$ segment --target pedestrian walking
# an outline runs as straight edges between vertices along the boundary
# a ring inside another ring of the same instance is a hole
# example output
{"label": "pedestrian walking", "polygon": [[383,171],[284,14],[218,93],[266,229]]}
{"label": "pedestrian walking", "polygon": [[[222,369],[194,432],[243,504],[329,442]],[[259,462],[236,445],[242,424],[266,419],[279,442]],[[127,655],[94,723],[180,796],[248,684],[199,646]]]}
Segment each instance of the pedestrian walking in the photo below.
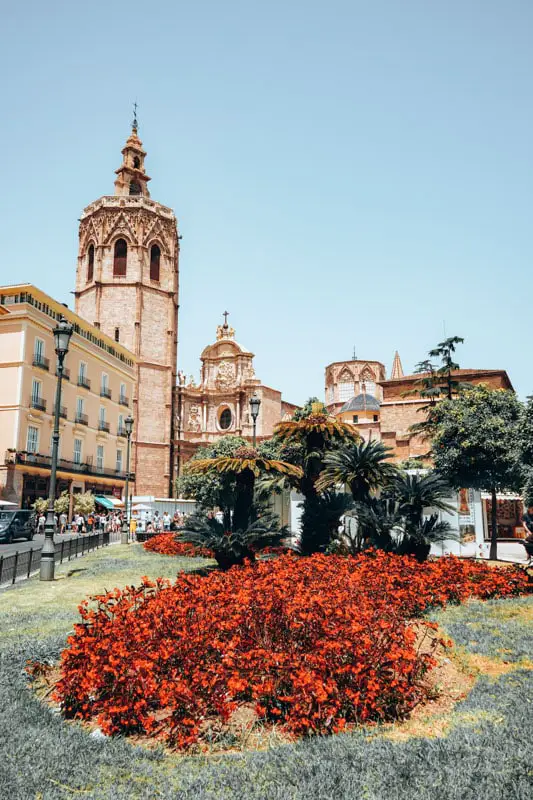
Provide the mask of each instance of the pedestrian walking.
{"label": "pedestrian walking", "polygon": [[171,522],[171,518],[169,513],[166,510],[163,514],[163,528],[165,532],[170,531]]}
{"label": "pedestrian walking", "polygon": [[64,512],[60,514],[59,520],[59,524],[60,534],[62,534],[66,533],[68,518],[67,514]]}

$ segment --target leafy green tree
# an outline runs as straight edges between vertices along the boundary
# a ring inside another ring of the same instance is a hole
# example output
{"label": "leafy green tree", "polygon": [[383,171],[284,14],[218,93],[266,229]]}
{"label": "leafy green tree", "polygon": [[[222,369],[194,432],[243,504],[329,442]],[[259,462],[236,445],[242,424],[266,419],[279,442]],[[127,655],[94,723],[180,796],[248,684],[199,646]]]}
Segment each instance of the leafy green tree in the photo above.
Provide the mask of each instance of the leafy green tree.
{"label": "leafy green tree", "polygon": [[519,462],[521,439],[521,430],[524,414],[522,405],[513,392],[501,390],[492,390],[483,385],[468,388],[454,399],[446,399],[435,406],[431,413],[433,428],[432,453],[436,470],[455,488],[474,488],[491,492],[492,502],[490,559],[497,559],[497,491],[520,490],[523,475]]}
{"label": "leafy green tree", "polygon": [[95,506],[95,502],[93,494],[90,492],[85,492],[74,495],[74,512],[79,513],[83,515],[87,515],[94,512]]}
{"label": "leafy green tree", "polygon": [[362,502],[369,498],[372,493],[386,485],[397,475],[398,469],[390,460],[393,451],[381,442],[374,440],[362,441],[348,443],[326,453],[324,459],[324,469],[316,483],[316,488],[320,491],[339,485],[348,485],[354,501]]}
{"label": "leafy green tree", "polygon": [[54,509],[57,514],[68,513],[70,504],[70,496],[68,490],[64,490],[61,494],[59,498],[57,498],[54,504]]}
{"label": "leafy green tree", "polygon": [[[200,509],[206,511],[218,505],[221,494],[227,495],[235,491],[235,479],[228,475],[221,475],[214,472],[206,473],[188,473],[186,469],[184,473],[176,482],[176,489],[179,497],[195,499]],[[207,446],[199,448],[188,463],[193,463],[200,460],[228,456],[232,456],[240,448],[248,445],[247,440],[238,436],[228,435],[222,437],[216,442]]]}
{"label": "leafy green tree", "polygon": [[452,399],[453,395],[462,387],[461,383],[453,378],[453,372],[460,368],[459,364],[454,361],[453,355],[458,344],[462,344],[464,341],[463,337],[454,336],[448,338],[441,342],[433,349],[429,353],[430,358],[436,358],[440,359],[441,365],[437,368],[436,373],[437,382],[444,385],[444,391],[445,395],[448,399]]}
{"label": "leafy green tree", "polygon": [[36,498],[35,502],[32,504],[32,508],[36,511],[37,514],[46,514],[48,507],[48,498]]}

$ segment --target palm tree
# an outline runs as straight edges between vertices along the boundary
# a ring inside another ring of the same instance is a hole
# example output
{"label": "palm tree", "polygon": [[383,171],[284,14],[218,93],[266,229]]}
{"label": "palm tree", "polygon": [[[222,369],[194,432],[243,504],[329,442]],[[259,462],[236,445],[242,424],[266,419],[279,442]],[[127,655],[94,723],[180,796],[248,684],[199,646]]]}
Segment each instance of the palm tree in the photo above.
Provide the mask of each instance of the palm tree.
{"label": "palm tree", "polygon": [[339,484],[348,485],[355,502],[362,502],[368,499],[372,493],[389,483],[398,473],[397,467],[388,460],[393,451],[381,442],[373,440],[366,442],[362,441],[346,444],[337,450],[327,453],[324,459],[324,470],[316,483],[316,488],[320,491]]}
{"label": "palm tree", "polygon": [[249,527],[253,515],[254,487],[256,478],[262,474],[282,475],[296,479],[300,479],[303,473],[301,468],[283,461],[262,457],[256,449],[244,446],[237,449],[233,455],[201,459],[188,462],[184,470],[189,474],[205,474],[214,473],[220,475],[235,478],[235,492],[229,489],[230,484],[224,484],[228,491],[222,491],[218,501],[224,513],[224,523],[226,530],[243,531]]}
{"label": "palm tree", "polygon": [[390,494],[397,504],[397,511],[401,524],[397,527],[401,534],[401,539],[395,550],[400,553],[414,555],[420,560],[425,560],[429,554],[432,543],[437,543],[447,539],[456,539],[457,535],[452,529],[449,523],[439,521],[439,516],[436,512],[425,518],[424,513],[429,508],[451,513],[454,509],[449,501],[451,490],[449,484],[434,472],[411,474],[401,471],[391,485]]}
{"label": "palm tree", "polygon": [[[279,442],[285,446],[300,445],[302,474],[298,479],[289,479],[293,487],[304,496],[304,513],[302,513],[300,547],[302,552],[306,554],[325,549],[329,541],[329,514],[326,510],[327,503],[319,500],[319,491],[316,487],[316,483],[324,467],[325,454],[334,447],[348,441],[352,442],[359,437],[353,426],[339,421],[329,414],[321,402],[311,402],[307,415],[277,424],[275,431],[275,435]],[[317,521],[322,514],[320,523]]]}
{"label": "palm tree", "polygon": [[280,544],[285,532],[280,530],[278,516],[270,512],[265,512],[256,520],[250,524],[244,529],[228,530],[224,524],[200,514],[190,516],[187,521],[187,526],[181,533],[180,539],[213,551],[216,560],[221,569],[225,570],[233,566],[242,564],[247,559],[255,561],[254,544],[259,549],[266,546]]}

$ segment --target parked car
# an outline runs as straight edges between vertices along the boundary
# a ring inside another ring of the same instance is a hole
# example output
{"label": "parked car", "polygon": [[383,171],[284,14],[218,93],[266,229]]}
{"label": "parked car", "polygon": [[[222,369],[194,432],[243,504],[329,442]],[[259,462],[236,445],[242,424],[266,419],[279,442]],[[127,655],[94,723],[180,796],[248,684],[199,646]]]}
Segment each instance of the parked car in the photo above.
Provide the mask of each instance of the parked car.
{"label": "parked car", "polygon": [[0,510],[0,542],[4,543],[8,543],[16,539],[24,538],[30,541],[33,537],[36,531],[36,525],[35,512],[31,510],[12,509],[10,510]]}

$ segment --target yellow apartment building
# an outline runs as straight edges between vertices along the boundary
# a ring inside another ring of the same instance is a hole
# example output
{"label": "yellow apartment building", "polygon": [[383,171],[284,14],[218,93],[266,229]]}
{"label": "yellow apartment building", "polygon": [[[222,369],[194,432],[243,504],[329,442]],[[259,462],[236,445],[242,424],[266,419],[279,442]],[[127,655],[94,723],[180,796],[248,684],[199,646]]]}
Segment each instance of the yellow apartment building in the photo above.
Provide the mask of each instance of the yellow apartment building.
{"label": "yellow apartment building", "polygon": [[136,358],[129,350],[31,284],[0,287],[0,498],[28,508],[38,497],[48,497],[56,383],[56,359],[53,331],[61,314],[73,325],[74,330],[65,363],[61,403],[59,457],[57,479],[57,493],[67,490],[72,494],[91,490],[96,495],[123,496],[126,473],[126,446],[125,419],[131,412],[135,386]]}

